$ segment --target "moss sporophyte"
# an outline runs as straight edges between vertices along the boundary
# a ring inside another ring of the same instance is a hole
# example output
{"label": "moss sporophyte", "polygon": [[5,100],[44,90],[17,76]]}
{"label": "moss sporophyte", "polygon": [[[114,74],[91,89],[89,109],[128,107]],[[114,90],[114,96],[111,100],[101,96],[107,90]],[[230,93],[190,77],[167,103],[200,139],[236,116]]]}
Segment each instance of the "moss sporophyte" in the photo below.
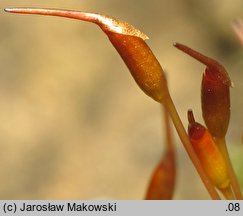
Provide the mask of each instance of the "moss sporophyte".
{"label": "moss sporophyte", "polygon": [[202,112],[207,128],[195,121],[192,111],[188,111],[188,117],[189,125],[187,133],[181,121],[171,97],[167,84],[167,80],[164,72],[160,64],[146,42],[148,36],[133,26],[118,19],[102,14],[69,10],[37,8],[6,8],[6,12],[26,14],[33,14],[57,16],[76,19],[97,24],[106,35],[123,60],[137,84],[144,93],[162,105],[163,109],[166,128],[166,149],[154,171],[148,186],[145,199],[173,199],[173,195],[176,181],[176,172],[175,149],[173,141],[171,136],[170,117],[174,125],[178,135],[189,157],[197,171],[212,199],[221,199],[219,192],[227,199],[242,199],[241,191],[235,174],[232,167],[226,146],[225,137],[228,127],[230,116],[230,90],[231,82],[228,74],[222,65],[213,59],[206,56],[182,44],[175,43],[174,46],[206,65],[206,69],[203,75],[201,87],[201,102]]}

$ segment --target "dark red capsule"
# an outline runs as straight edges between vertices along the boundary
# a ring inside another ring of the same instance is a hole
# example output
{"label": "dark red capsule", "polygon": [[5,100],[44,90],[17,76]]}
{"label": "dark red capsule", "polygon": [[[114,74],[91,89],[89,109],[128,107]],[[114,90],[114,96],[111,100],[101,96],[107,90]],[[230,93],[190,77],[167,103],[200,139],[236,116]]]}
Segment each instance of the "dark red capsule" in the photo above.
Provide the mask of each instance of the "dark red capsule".
{"label": "dark red capsule", "polygon": [[223,66],[215,60],[200,53],[182,44],[176,43],[175,46],[176,47],[199,61],[207,66],[203,74],[201,86],[201,104],[203,116],[205,122],[208,129],[213,136],[219,138],[223,138],[226,134],[228,128],[230,117],[230,88],[232,84],[228,74]]}

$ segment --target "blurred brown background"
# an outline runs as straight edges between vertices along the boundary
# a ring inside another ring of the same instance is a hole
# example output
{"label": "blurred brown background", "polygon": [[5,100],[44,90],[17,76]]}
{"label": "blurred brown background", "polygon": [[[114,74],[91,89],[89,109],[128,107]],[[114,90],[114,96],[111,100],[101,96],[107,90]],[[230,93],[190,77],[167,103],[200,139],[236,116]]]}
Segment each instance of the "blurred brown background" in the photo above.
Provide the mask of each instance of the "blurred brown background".
{"label": "blurred brown background", "polygon": [[[177,0],[161,1],[147,0],[141,1],[121,0],[54,0],[50,1],[34,0],[1,0],[0,5],[0,154],[0,199],[143,199],[150,176],[163,151],[163,133],[160,106],[141,91],[136,85],[124,64],[104,34],[97,26],[80,21],[53,17],[8,14],[3,12],[4,7],[22,6],[63,8],[99,12],[117,17],[134,25],[143,31],[151,38],[147,41],[167,73],[172,96],[185,126],[187,126],[186,113],[188,108],[192,108],[197,119],[202,122],[200,107],[200,82],[204,66],[172,47],[173,42],[180,42],[219,60],[227,68],[235,86],[232,90],[232,117],[227,139],[230,144],[231,156],[243,185],[243,146],[240,140],[243,130],[242,110],[243,106],[242,92],[243,88],[243,50],[233,32],[230,25],[232,19],[239,17],[243,18],[243,2],[239,0]],[[175,199],[208,199],[209,197],[188,158],[177,136],[175,135],[178,157],[178,175]]]}

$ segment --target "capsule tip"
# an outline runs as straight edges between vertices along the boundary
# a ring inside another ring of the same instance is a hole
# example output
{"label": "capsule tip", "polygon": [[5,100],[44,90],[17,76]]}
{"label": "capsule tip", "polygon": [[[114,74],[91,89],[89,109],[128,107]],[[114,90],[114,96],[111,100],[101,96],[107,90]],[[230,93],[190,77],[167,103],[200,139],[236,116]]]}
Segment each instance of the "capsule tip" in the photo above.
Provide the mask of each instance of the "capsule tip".
{"label": "capsule tip", "polygon": [[183,51],[185,49],[185,45],[181,44],[177,42],[174,42],[173,45],[175,47],[178,49]]}
{"label": "capsule tip", "polygon": [[187,47],[187,46],[177,42],[175,42],[174,41],[173,46],[182,51],[188,54],[189,54],[189,53],[191,49],[192,48]]}
{"label": "capsule tip", "polygon": [[181,44],[176,42],[174,42],[173,45],[174,46],[178,48],[178,46],[179,48]]}
{"label": "capsule tip", "polygon": [[21,12],[22,8],[5,8],[4,10],[5,12],[16,13]]}
{"label": "capsule tip", "polygon": [[190,109],[189,108],[187,115],[189,124],[194,124],[195,123],[195,119],[193,113],[194,112]]}
{"label": "capsule tip", "polygon": [[12,8],[5,8],[4,11],[7,12],[11,12],[12,10]]}

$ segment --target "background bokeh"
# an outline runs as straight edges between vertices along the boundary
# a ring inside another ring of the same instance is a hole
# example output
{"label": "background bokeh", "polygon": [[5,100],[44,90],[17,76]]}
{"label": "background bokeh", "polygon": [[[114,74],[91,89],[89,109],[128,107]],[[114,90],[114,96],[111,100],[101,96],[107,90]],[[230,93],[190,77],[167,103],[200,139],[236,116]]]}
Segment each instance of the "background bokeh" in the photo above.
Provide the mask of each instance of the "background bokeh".
{"label": "background bokeh", "polygon": [[[63,8],[99,12],[117,17],[134,25],[147,34],[151,39],[147,41],[167,73],[172,96],[185,126],[187,126],[186,113],[188,108],[192,108],[198,121],[202,122],[200,107],[200,82],[204,66],[171,46],[175,42],[181,42],[218,60],[227,68],[234,84],[232,91],[232,117],[227,139],[234,164],[242,184],[243,180],[243,146],[241,139],[243,128],[242,110],[243,106],[242,94],[243,90],[243,49],[240,45],[230,26],[231,21],[237,17],[243,18],[243,2],[239,0],[213,0],[209,1],[199,0],[145,0],[141,1],[121,0],[54,0],[50,1],[34,0],[0,0],[0,168],[0,199],[140,199],[144,197],[149,178],[163,151],[164,145],[163,127],[160,106],[141,91],[135,83],[124,64],[102,31],[95,25],[79,21],[53,17],[8,14],[3,12],[4,7],[22,6]],[[178,176],[174,199],[208,199],[209,197],[175,133],[178,161]]]}

